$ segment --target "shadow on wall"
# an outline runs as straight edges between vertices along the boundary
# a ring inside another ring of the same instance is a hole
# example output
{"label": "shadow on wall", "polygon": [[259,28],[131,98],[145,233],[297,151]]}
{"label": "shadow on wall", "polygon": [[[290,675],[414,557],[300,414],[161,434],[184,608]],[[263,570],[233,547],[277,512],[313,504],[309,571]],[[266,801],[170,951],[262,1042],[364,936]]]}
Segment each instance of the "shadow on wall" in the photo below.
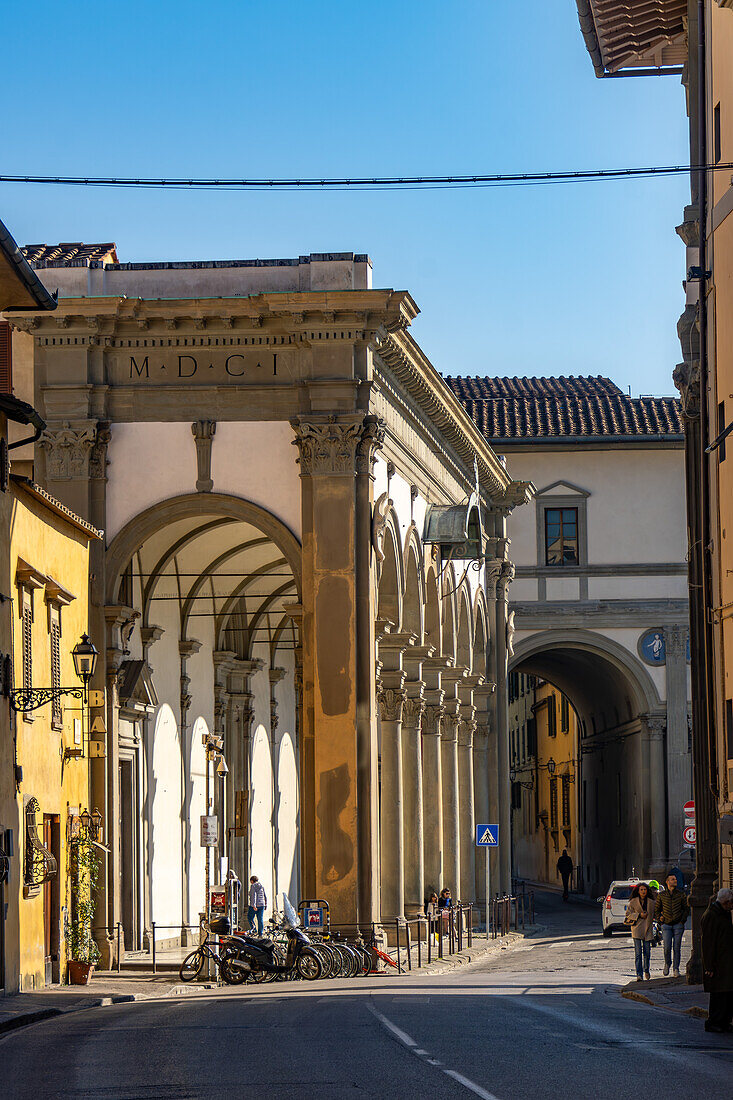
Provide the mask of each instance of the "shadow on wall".
{"label": "shadow on wall", "polygon": [[354,862],[353,842],[346,832],[340,826],[340,817],[347,805],[350,793],[350,778],[347,765],[344,764],[320,774],[320,799],[317,806],[317,814],[320,825],[322,860],[321,876],[324,883],[335,883],[346,877],[352,869]]}

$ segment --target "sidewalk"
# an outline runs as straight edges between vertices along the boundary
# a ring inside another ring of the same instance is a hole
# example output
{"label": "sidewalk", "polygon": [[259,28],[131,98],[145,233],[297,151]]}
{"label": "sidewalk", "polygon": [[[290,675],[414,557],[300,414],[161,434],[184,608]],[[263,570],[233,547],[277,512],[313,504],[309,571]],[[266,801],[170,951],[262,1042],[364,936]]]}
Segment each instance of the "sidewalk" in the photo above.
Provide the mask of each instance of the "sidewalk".
{"label": "sidewalk", "polygon": [[150,972],[134,975],[119,975],[115,972],[95,972],[89,986],[54,986],[44,990],[20,993],[0,998],[0,1034],[16,1028],[74,1011],[171,995],[180,983],[170,975],[154,975]]}
{"label": "sidewalk", "polygon": [[623,997],[656,1007],[704,1019],[708,1018],[708,996],[704,991],[702,985],[687,985],[683,977],[675,978],[668,977],[653,979],[649,981],[632,981],[620,992]]}
{"label": "sidewalk", "polygon": [[[525,886],[529,889],[544,891],[561,896],[562,894],[562,884],[554,884],[523,879]],[[584,894],[579,894],[571,889],[569,895],[569,902],[592,907],[599,907],[596,899]]]}

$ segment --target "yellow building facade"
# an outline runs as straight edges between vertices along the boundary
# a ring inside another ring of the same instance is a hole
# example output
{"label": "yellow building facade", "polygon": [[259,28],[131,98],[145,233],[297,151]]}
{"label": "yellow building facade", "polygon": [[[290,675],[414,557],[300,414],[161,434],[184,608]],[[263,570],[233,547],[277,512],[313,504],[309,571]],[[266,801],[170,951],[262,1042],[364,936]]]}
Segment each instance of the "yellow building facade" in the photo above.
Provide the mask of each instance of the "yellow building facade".
{"label": "yellow building facade", "polygon": [[513,852],[515,876],[535,882],[558,884],[557,861],[565,848],[577,869],[573,878],[573,887],[581,890],[583,885],[578,789],[579,774],[577,717],[566,696],[548,682],[534,677],[512,672],[509,687],[510,711]]}
{"label": "yellow building facade", "polygon": [[6,992],[38,988],[66,980],[67,940],[72,889],[69,865],[69,840],[80,828],[80,816],[89,806],[89,748],[88,711],[81,700],[67,696],[24,713],[11,708],[14,689],[79,687],[71,651],[88,626],[89,546],[100,534],[29,479],[11,476],[8,490],[10,571],[6,603],[10,605],[12,645],[12,687],[2,703],[8,710],[8,734],[2,742],[2,772],[14,782],[4,784],[0,821],[6,838],[7,880],[4,886],[7,913],[4,925],[4,979]]}

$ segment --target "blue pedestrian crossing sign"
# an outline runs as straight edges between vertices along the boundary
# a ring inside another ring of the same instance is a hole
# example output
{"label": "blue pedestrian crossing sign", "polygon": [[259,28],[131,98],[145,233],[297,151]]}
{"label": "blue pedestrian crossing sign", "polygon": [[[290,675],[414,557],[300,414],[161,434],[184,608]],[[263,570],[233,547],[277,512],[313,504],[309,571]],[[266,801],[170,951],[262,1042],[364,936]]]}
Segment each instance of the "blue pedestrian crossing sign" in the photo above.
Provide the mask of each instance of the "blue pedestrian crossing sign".
{"label": "blue pedestrian crossing sign", "polygon": [[498,824],[476,824],[476,845],[479,846],[491,847],[498,846],[499,830]]}

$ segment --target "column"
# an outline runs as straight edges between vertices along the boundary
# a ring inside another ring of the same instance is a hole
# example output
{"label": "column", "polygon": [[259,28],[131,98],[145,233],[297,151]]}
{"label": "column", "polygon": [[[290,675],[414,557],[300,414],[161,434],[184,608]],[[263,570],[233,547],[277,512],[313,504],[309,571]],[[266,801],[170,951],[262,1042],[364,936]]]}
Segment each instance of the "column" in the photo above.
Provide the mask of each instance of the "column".
{"label": "column", "polygon": [[498,853],[499,881],[496,887],[503,893],[510,893],[512,861],[511,852],[511,794],[509,774],[510,770],[510,752],[507,681],[508,672],[507,634],[508,610],[508,588],[514,575],[514,565],[504,561],[496,585],[495,622],[495,643],[496,665],[495,677],[497,688],[495,695],[496,736],[497,740],[499,845]]}
{"label": "column", "polygon": [[438,893],[442,887],[444,874],[443,857],[443,803],[441,749],[441,725],[444,713],[442,702],[444,694],[442,690],[428,690],[426,694],[426,705],[422,720],[423,782],[423,828],[424,874],[426,892],[431,891]]}
{"label": "column", "polygon": [[279,853],[279,823],[280,793],[278,779],[278,744],[276,735],[279,722],[277,708],[276,685],[284,679],[286,672],[285,668],[277,667],[269,669],[270,693],[270,739],[272,786],[272,863],[273,901],[277,899],[279,891],[278,873]]}
{"label": "column", "polygon": [[402,747],[402,717],[406,694],[404,690],[404,672],[383,673],[378,696],[381,725],[381,802],[380,825],[381,860],[381,917],[384,922],[404,918],[404,824]]}
{"label": "column", "polygon": [[[490,822],[489,809],[488,739],[488,725],[478,721],[473,736],[474,768],[474,809],[476,821],[482,823]],[[483,852],[476,860],[475,873],[475,895],[485,919],[486,913],[485,905],[486,898],[485,856]]]}
{"label": "column", "polygon": [[675,855],[682,848],[682,833],[684,826],[683,806],[692,796],[692,764],[689,743],[689,733],[687,691],[687,663],[686,656],[688,629],[686,625],[664,627],[665,653],[667,728],[666,761],[667,787],[668,857]]}
{"label": "column", "polygon": [[376,850],[376,763],[374,615],[372,562],[368,550],[371,527],[371,476],[375,452],[383,440],[384,429],[378,418],[360,413],[316,413],[297,417],[292,421],[300,466],[303,555],[303,724],[301,746],[301,854],[304,895],[329,898],[334,923],[356,927],[360,919],[365,923],[374,918],[374,858]]}
{"label": "column", "polygon": [[458,727],[460,720],[458,701],[453,700],[446,703],[445,712],[441,725],[441,752],[443,811],[443,840],[444,880],[441,886],[449,886],[455,900],[460,890],[459,811],[458,736]]}
{"label": "column", "polygon": [[[475,876],[476,872],[473,757],[473,743],[475,720],[470,716],[461,718],[458,728],[459,819],[460,869],[460,899],[466,903],[475,901]],[[476,710],[470,706],[470,711]]]}
{"label": "column", "polygon": [[413,918],[423,914],[425,882],[423,836],[424,823],[423,812],[423,766],[421,736],[421,722],[425,706],[423,695],[423,683],[419,682],[408,682],[406,686],[407,696],[403,705],[402,738],[403,788],[404,877],[404,894],[405,916]]}
{"label": "column", "polygon": [[663,716],[652,716],[646,715],[641,717],[642,758],[645,775],[648,806],[646,814],[648,825],[644,855],[652,872],[663,874],[667,864],[667,842],[665,746],[664,747],[666,722]]}

